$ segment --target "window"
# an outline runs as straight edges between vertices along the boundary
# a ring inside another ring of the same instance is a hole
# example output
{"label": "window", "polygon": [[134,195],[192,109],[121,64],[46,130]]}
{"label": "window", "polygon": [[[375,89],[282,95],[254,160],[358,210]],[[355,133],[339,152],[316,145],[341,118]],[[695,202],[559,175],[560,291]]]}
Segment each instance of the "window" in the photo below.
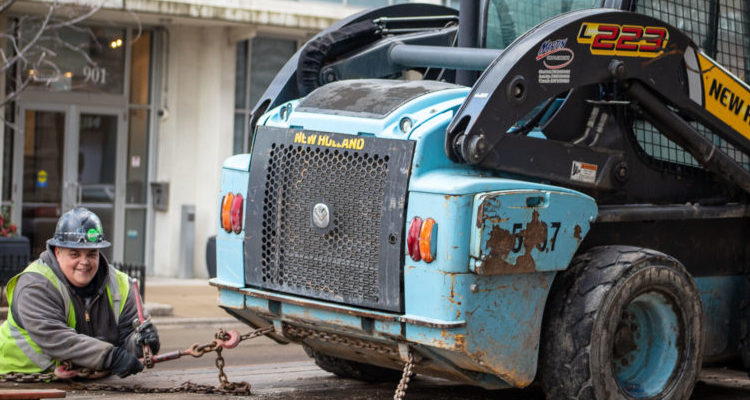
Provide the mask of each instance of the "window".
{"label": "window", "polygon": [[233,150],[234,154],[242,153],[248,150],[249,144],[245,142],[250,135],[249,129],[250,115],[254,106],[278,72],[296,51],[298,41],[286,39],[267,37],[256,37],[251,40],[240,41],[236,47],[235,111],[234,132],[234,141]]}
{"label": "window", "polygon": [[41,22],[34,20],[17,19],[17,23],[20,44],[36,43],[23,56],[29,62],[22,64],[26,70],[21,71],[24,80],[30,77],[34,78],[32,86],[52,91],[75,91],[114,94],[122,94],[125,70],[126,29],[95,26],[73,28],[67,27],[60,28],[38,38]]}
{"label": "window", "polygon": [[525,1],[505,0],[490,0],[487,12],[487,23],[486,48],[506,48],[513,40],[533,27],[546,20],[565,12],[599,6],[600,0],[529,0]]}
{"label": "window", "polygon": [[151,91],[151,69],[153,62],[152,52],[155,33],[151,31],[145,31],[132,39],[131,48],[127,157],[126,166],[126,194],[123,262],[141,264],[145,264],[146,230],[148,205],[147,200],[148,183],[150,127],[149,122],[150,117],[154,111],[154,105],[150,95]]}

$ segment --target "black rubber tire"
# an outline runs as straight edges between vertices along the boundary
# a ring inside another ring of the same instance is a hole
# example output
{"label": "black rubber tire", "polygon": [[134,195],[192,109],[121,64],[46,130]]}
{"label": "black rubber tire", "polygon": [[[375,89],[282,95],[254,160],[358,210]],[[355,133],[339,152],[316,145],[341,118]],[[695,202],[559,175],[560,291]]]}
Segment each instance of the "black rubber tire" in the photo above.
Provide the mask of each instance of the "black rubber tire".
{"label": "black rubber tire", "polygon": [[369,382],[395,382],[400,380],[402,372],[400,371],[348,360],[320,353],[306,348],[307,353],[314,359],[316,364],[322,369],[332,373],[342,378],[352,379]]}
{"label": "black rubber tire", "polygon": [[648,399],[687,399],[691,394],[701,366],[703,337],[702,328],[702,305],[695,283],[680,262],[662,253],[642,248],[623,246],[605,246],[593,248],[575,258],[570,268],[560,273],[553,285],[545,314],[540,353],[540,380],[547,399],[614,400],[639,398],[630,395],[618,385],[614,369],[615,339],[625,308],[634,299],[644,293],[658,293],[674,312],[681,335],[677,337],[678,358],[674,370],[661,391]]}

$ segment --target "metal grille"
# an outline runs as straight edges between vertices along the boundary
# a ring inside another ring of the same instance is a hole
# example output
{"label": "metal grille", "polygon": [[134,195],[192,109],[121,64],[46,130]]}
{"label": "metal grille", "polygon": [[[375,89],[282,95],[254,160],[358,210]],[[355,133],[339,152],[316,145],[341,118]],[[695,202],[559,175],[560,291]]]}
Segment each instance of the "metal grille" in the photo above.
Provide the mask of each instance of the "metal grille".
{"label": "metal grille", "polygon": [[720,0],[717,7],[716,0],[684,0],[676,1],[654,0],[638,1],[636,11],[662,20],[678,28],[687,34],[711,57],[739,78],[747,82],[747,72],[750,67],[750,61],[745,51],[750,43],[750,38],[746,35],[747,25],[744,2],[740,0]]}
{"label": "metal grille", "polygon": [[[329,144],[360,137],[316,132],[304,132],[262,127],[256,133],[248,195],[254,202],[248,207],[246,246],[246,282],[254,286],[349,304],[389,310],[401,310],[400,272],[403,254],[402,235],[406,192],[413,148],[413,142],[368,137],[362,150],[341,148]],[[317,205],[327,206],[330,223],[322,228],[313,224],[313,210]],[[295,134],[308,135],[304,143],[295,142]],[[323,136],[327,138],[323,146],[316,140]]]}
{"label": "metal grille", "polygon": [[[264,211],[262,249],[263,281],[286,288],[329,293],[333,295],[375,302],[379,299],[378,270],[379,236],[371,233],[380,231],[381,207],[388,168],[389,157],[337,150],[273,144],[267,169]],[[323,235],[310,228],[311,200],[324,202],[333,207],[332,229]]]}
{"label": "metal grille", "polygon": [[[686,151],[663,135],[658,129],[648,122],[643,120],[635,120],[633,124],[633,130],[638,143],[643,151],[649,156],[659,161],[663,161],[674,164],[695,167],[700,167],[700,164]],[[710,130],[699,123],[694,121],[690,124],[695,128],[704,136],[710,140],[720,149],[735,160],[748,171],[750,171],[750,157],[746,154],[731,144],[711,132]]]}
{"label": "metal grille", "polygon": [[[750,40],[745,33],[746,29],[745,7],[741,0],[721,0],[717,5],[716,0],[688,0],[680,1],[646,0],[638,2],[636,11],[662,20],[680,29],[687,34],[710,56],[732,73],[744,81],[748,78],[746,72],[750,66],[745,50],[750,44]],[[700,167],[698,163],[690,154],[668,139],[649,123],[642,120],[634,120],[633,129],[637,140],[644,152],[656,160],[685,166]],[[724,152],[734,159],[746,169],[750,170],[750,157],[697,122],[690,122],[696,129]]]}

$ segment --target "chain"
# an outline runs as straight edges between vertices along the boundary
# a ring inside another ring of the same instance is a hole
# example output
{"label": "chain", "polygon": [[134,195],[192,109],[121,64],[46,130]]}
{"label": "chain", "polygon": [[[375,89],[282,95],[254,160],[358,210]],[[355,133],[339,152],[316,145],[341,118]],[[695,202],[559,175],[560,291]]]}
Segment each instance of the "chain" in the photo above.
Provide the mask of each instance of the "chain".
{"label": "chain", "polygon": [[98,384],[87,384],[73,383],[72,386],[74,390],[95,391],[107,391],[116,392],[139,393],[187,393],[208,394],[237,395],[246,396],[250,394],[249,389],[245,390],[241,388],[237,390],[233,388],[227,388],[218,386],[198,384],[191,382],[183,382],[180,386],[167,388],[159,387],[144,387],[140,385],[120,385]]}
{"label": "chain", "polygon": [[[193,344],[188,350],[176,352],[176,357],[161,360],[165,361],[178,358],[184,355],[190,355],[197,358],[211,352],[217,352],[216,366],[219,371],[218,377],[220,384],[216,386],[198,384],[187,381],[177,387],[163,388],[144,387],[140,385],[88,384],[71,382],[72,389],[91,391],[106,391],[136,393],[177,393],[220,394],[246,396],[251,394],[251,385],[246,382],[230,382],[224,370],[225,361],[222,355],[223,348],[220,341],[230,340],[231,335],[222,328],[215,335],[215,340],[203,345]],[[37,383],[47,383],[53,381],[66,381],[51,373],[14,373],[0,374],[0,382]],[[273,331],[273,326],[264,327],[239,336],[237,343],[264,335]],[[109,372],[97,371],[83,368],[76,370],[76,378],[95,378],[105,376]],[[145,364],[151,363],[151,368],[154,364],[154,358],[159,356],[152,356],[145,359]]]}
{"label": "chain", "polygon": [[403,400],[405,397],[407,388],[409,383],[412,376],[412,370],[414,363],[414,357],[413,353],[409,350],[407,361],[404,366],[403,373],[400,381],[395,392],[393,399],[396,400]]}
{"label": "chain", "polygon": [[30,383],[47,383],[53,381],[58,380],[58,377],[53,373],[20,373],[12,372],[7,374],[0,374],[0,382],[7,382]]}
{"label": "chain", "polygon": [[396,358],[400,357],[397,349],[393,347],[367,340],[353,338],[346,336],[333,333],[323,332],[285,324],[284,327],[286,335],[301,339],[312,338],[327,342],[353,347],[364,350],[390,356]]}

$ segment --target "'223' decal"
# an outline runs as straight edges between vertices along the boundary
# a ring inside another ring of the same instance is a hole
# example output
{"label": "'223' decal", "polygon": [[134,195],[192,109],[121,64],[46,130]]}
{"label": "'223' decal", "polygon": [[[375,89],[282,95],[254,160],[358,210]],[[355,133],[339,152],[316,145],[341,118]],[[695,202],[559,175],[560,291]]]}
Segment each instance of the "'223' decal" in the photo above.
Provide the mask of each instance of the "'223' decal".
{"label": "'223' decal", "polygon": [[586,22],[581,25],[576,41],[581,44],[588,44],[592,55],[613,55],[650,58],[656,57],[663,53],[669,38],[668,30],[664,27],[652,26],[622,25],[603,23],[592,23]]}

